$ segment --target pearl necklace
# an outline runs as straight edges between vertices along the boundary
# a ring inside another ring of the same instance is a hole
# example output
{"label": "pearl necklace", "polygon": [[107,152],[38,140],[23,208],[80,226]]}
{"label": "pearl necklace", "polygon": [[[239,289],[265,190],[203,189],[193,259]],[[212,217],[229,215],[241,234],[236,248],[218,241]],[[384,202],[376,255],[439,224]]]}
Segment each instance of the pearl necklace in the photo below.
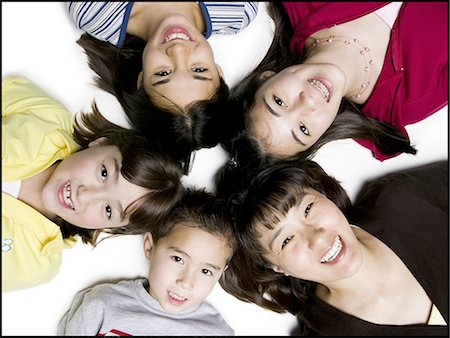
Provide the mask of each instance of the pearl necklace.
{"label": "pearl necklace", "polygon": [[360,86],[359,91],[355,94],[350,97],[354,98],[359,98],[364,91],[368,88],[370,84],[370,80],[372,73],[372,67],[373,63],[374,63],[370,54],[370,49],[367,47],[362,45],[357,38],[352,39],[341,37],[337,37],[331,34],[329,37],[321,39],[316,39],[311,47],[318,49],[324,42],[331,43],[335,41],[344,43],[355,48],[359,51],[359,54],[363,56],[364,60],[364,71],[365,77],[364,81]]}

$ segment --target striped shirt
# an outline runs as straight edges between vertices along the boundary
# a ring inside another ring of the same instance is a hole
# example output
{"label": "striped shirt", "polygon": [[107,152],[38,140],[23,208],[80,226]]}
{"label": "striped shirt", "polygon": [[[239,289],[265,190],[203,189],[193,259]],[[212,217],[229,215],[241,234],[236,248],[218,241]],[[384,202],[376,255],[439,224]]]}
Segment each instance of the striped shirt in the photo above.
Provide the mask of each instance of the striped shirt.
{"label": "striped shirt", "polygon": [[[134,2],[67,2],[67,8],[70,16],[75,23],[77,29],[81,29],[96,38],[102,41],[107,41],[118,47],[122,46],[126,36],[126,30],[133,3]],[[213,34],[234,34],[242,30],[248,26],[257,15],[258,7],[257,2],[198,2],[204,18],[206,26],[206,31],[204,35],[207,39]]]}

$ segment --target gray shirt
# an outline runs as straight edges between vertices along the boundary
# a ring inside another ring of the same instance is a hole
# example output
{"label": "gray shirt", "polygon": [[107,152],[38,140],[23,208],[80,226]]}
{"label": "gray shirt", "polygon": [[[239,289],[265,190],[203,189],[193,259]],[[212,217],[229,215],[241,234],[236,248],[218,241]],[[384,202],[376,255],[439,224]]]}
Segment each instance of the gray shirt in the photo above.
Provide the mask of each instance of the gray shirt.
{"label": "gray shirt", "polygon": [[148,280],[144,278],[133,280],[124,280],[114,284],[101,284],[76,293],[70,308],[65,314],[58,325],[58,335],[234,335],[234,331],[225,321],[217,310],[211,305],[205,301],[197,307],[178,314],[171,314],[165,311],[160,305],[148,292]]}

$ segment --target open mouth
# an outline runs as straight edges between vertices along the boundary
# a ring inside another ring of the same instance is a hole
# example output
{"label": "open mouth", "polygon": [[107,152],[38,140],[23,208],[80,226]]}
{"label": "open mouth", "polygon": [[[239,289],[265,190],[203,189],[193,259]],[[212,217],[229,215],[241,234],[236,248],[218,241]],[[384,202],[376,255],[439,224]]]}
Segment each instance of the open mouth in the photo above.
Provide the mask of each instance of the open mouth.
{"label": "open mouth", "polygon": [[191,36],[187,30],[181,27],[171,27],[166,31],[164,35],[161,43],[163,44],[177,39],[185,41],[194,41]]}
{"label": "open mouth", "polygon": [[70,181],[67,181],[63,188],[63,195],[64,203],[65,203],[67,207],[72,208],[70,209],[75,210],[73,200],[72,202],[71,195],[71,186]]}
{"label": "open mouth", "polygon": [[321,80],[317,79],[308,79],[307,81],[317,90],[318,90],[326,102],[329,102],[330,100],[330,90]]}
{"label": "open mouth", "polygon": [[184,303],[187,299],[171,291],[168,292],[169,298],[169,300],[171,304],[176,305],[180,305]]}
{"label": "open mouth", "polygon": [[342,249],[342,243],[341,239],[339,235],[337,235],[334,241],[332,246],[324,255],[319,262],[323,263],[327,263],[331,262],[336,259],[337,255],[338,256]]}

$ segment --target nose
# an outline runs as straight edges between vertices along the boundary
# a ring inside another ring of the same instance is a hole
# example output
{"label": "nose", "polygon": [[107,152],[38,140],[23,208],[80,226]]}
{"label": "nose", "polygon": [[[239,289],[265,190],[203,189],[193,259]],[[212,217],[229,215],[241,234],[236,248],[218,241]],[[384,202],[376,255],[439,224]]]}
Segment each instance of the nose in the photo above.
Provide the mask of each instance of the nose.
{"label": "nose", "polygon": [[80,185],[77,190],[77,198],[78,202],[82,205],[88,205],[92,203],[94,202],[92,201],[100,201],[105,193],[103,188],[102,190],[100,187],[96,187]]}
{"label": "nose", "polygon": [[196,275],[195,272],[185,269],[179,276],[177,282],[177,283],[182,289],[191,290],[192,290],[195,284],[196,279]]}
{"label": "nose", "polygon": [[313,97],[311,95],[306,92],[302,90],[299,94],[298,96],[297,103],[298,107],[304,112],[308,114],[311,113],[315,110],[316,104]]}
{"label": "nose", "polygon": [[307,242],[308,249],[313,250],[318,247],[321,248],[325,244],[324,241],[326,241],[325,231],[322,227],[318,226],[319,227],[306,227],[303,232],[303,236],[304,236]]}
{"label": "nose", "polygon": [[169,46],[166,50],[167,55],[174,58],[178,59],[185,56],[185,55],[190,53],[191,50],[189,45],[187,43],[179,42],[175,42],[175,43]]}

